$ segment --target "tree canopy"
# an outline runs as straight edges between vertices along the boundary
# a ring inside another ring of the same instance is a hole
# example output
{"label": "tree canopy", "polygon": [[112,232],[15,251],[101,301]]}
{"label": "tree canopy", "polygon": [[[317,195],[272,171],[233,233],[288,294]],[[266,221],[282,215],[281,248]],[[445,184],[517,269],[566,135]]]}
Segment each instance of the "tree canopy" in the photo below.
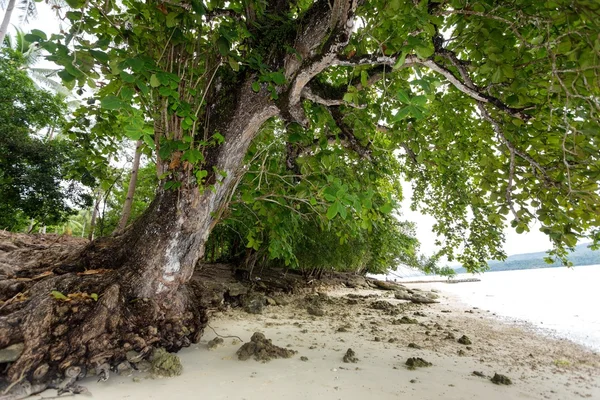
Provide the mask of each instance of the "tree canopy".
{"label": "tree canopy", "polygon": [[44,135],[55,130],[60,130],[64,123],[65,103],[58,97],[46,91],[37,89],[25,71],[20,68],[24,61],[20,54],[10,49],[5,49],[0,55],[0,145],[0,229],[17,229],[28,223],[28,219],[34,219],[43,224],[52,224],[60,222],[78,205],[84,204],[87,197],[71,179],[72,166],[78,159],[76,150],[65,140],[45,140]]}
{"label": "tree canopy", "polygon": [[[347,218],[357,218],[368,232],[370,221],[364,206],[372,173],[385,175],[390,180],[405,178],[413,187],[414,207],[437,218],[436,231],[443,254],[473,269],[481,268],[489,257],[502,258],[503,228],[508,225],[523,233],[537,220],[561,257],[583,237],[599,240],[599,132],[600,6],[594,1],[469,0],[429,1],[205,1],[198,0],[109,2],[69,0],[70,10],[63,14],[72,23],[69,31],[49,37],[35,30],[27,37],[51,53],[49,58],[64,68],[58,73],[69,88],[97,87],[77,120],[87,126],[86,138],[121,135],[102,126],[118,124],[128,139],[142,139],[155,158],[163,190],[198,187],[200,191],[216,189],[226,178],[224,149],[236,145],[223,125],[241,100],[232,94],[251,81],[251,90],[271,105],[264,117],[277,120],[266,127],[278,145],[263,151],[280,151],[278,175],[298,175],[284,183],[309,207],[325,202],[322,212],[334,225]],[[288,189],[274,188],[277,200],[262,192],[254,172],[244,179],[260,188],[247,188],[238,200],[252,207],[257,202],[275,201],[289,209],[285,194]],[[337,178],[333,170],[340,161],[361,169],[360,173]],[[376,212],[385,214],[397,199],[390,197],[376,204]],[[318,184],[307,183],[314,170],[322,174]],[[247,246],[254,247],[252,235],[246,235]],[[338,238],[346,234],[340,225]]]}

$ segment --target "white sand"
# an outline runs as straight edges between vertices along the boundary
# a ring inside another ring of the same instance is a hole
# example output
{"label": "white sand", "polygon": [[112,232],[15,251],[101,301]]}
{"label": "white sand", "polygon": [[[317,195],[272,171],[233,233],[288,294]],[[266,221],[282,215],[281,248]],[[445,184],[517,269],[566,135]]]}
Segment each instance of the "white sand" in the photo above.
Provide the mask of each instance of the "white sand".
{"label": "white sand", "polygon": [[[97,383],[92,378],[81,382],[92,393],[86,397],[97,399],[339,399],[490,399],[572,399],[585,398],[600,399],[600,356],[567,341],[558,341],[540,336],[524,327],[509,325],[493,319],[481,310],[465,313],[466,308],[447,296],[443,296],[439,305],[419,306],[397,316],[390,316],[384,311],[369,308],[369,300],[361,300],[359,305],[343,305],[343,301],[326,307],[327,315],[323,317],[310,317],[301,304],[268,307],[263,315],[251,315],[237,309],[213,316],[211,326],[222,336],[240,336],[246,342],[255,331],[261,331],[277,345],[297,350],[298,354],[289,359],[278,359],[263,363],[252,360],[239,361],[235,353],[242,344],[229,337],[217,350],[208,350],[206,343],[216,336],[208,327],[201,342],[179,353],[184,367],[183,375],[173,378],[143,378],[141,374],[130,376],[112,375],[107,382]],[[496,372],[507,375],[514,381],[512,386],[497,386],[488,379],[471,375],[473,371],[480,371],[491,377]],[[407,358],[416,356],[432,362],[433,366],[410,371],[404,365]],[[472,351],[453,340],[444,339],[447,330],[458,338],[465,333],[473,340]],[[336,297],[348,293],[376,293],[392,303],[399,303],[389,292],[345,290],[334,293]],[[391,321],[404,315],[418,319],[421,325],[392,325]],[[341,359],[348,348],[352,348],[360,360],[357,364],[345,364]],[[410,341],[422,346],[423,351],[406,347]],[[47,398],[55,395],[55,391],[48,391],[34,398]],[[335,332],[346,323],[350,325],[349,332]],[[413,311],[425,312],[426,317],[414,317]],[[466,356],[458,356],[458,350],[466,351]],[[307,356],[309,361],[300,361],[301,356]],[[436,330],[435,323],[444,328]],[[391,337],[398,341],[389,344]]]}

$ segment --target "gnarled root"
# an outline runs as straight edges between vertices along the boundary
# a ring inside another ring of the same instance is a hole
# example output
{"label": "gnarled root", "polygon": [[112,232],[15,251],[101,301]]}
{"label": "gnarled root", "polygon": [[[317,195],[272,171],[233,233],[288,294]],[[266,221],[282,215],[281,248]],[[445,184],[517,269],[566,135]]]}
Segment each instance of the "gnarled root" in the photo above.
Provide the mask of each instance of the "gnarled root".
{"label": "gnarled root", "polygon": [[[131,293],[136,284],[136,275],[126,268],[96,270],[92,273],[78,271],[59,273],[54,269],[44,274],[36,264],[36,275],[45,274],[37,279],[12,277],[5,277],[0,286],[0,353],[9,346],[23,350],[17,357],[0,360],[0,400],[19,399],[39,392],[48,387],[56,387],[61,393],[83,390],[74,383],[87,374],[97,373],[106,378],[107,374],[106,365],[115,366],[126,359],[126,352],[132,350],[149,355],[152,347],[163,347],[170,351],[176,351],[199,340],[207,321],[206,311],[200,307],[198,288],[182,285],[178,291],[164,293],[152,298],[135,298]],[[28,275],[20,268],[20,276]]]}

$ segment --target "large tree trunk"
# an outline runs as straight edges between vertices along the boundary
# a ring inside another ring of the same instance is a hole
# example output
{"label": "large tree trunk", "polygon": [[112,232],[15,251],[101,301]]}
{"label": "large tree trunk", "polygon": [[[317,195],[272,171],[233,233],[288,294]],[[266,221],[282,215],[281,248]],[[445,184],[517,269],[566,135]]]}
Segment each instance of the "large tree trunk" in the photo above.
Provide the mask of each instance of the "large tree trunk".
{"label": "large tree trunk", "polygon": [[[0,254],[0,300],[5,301],[0,307],[0,349],[13,344],[24,343],[23,353],[7,370],[7,382],[23,381],[34,384],[35,391],[41,389],[53,379],[93,368],[97,370],[103,365],[113,365],[123,360],[129,349],[147,353],[152,345],[176,350],[199,339],[206,322],[206,312],[199,307],[199,291],[185,284],[190,280],[197,262],[203,255],[207,237],[233,190],[240,175],[238,171],[251,140],[265,121],[277,114],[278,110],[264,94],[255,94],[251,89],[249,80],[237,95],[237,107],[226,122],[221,123],[220,132],[225,132],[226,141],[214,156],[214,166],[227,174],[210,190],[199,191],[197,187],[185,184],[178,190],[160,190],[146,212],[120,235],[96,240],[86,245],[75,248],[56,244],[47,246],[27,246]],[[50,294],[55,290],[73,298],[69,301],[60,300]],[[97,302],[90,297],[93,292],[99,295]]]}
{"label": "large tree trunk", "polygon": [[15,7],[16,1],[17,0],[9,0],[2,22],[0,26],[0,47],[2,47],[4,43],[4,39],[7,33],[8,27]]}
{"label": "large tree trunk", "polygon": [[138,172],[140,163],[141,155],[141,147],[144,141],[140,140],[137,140],[136,147],[134,157],[129,185],[120,220],[118,225],[114,233],[117,234],[123,231],[127,225],[131,212],[137,181]]}

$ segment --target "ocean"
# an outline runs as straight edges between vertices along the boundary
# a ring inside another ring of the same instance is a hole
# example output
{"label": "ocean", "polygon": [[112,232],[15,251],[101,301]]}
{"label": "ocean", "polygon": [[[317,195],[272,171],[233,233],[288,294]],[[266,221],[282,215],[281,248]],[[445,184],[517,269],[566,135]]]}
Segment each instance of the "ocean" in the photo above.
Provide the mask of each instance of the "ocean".
{"label": "ocean", "polygon": [[454,284],[436,283],[434,286],[445,292],[454,294],[462,303],[495,313],[499,318],[512,322],[527,322],[542,333],[556,337],[568,339],[596,351],[600,351],[600,265],[568,267],[491,272],[478,275],[464,274],[457,275],[456,279],[478,277],[482,282],[458,283]]}

